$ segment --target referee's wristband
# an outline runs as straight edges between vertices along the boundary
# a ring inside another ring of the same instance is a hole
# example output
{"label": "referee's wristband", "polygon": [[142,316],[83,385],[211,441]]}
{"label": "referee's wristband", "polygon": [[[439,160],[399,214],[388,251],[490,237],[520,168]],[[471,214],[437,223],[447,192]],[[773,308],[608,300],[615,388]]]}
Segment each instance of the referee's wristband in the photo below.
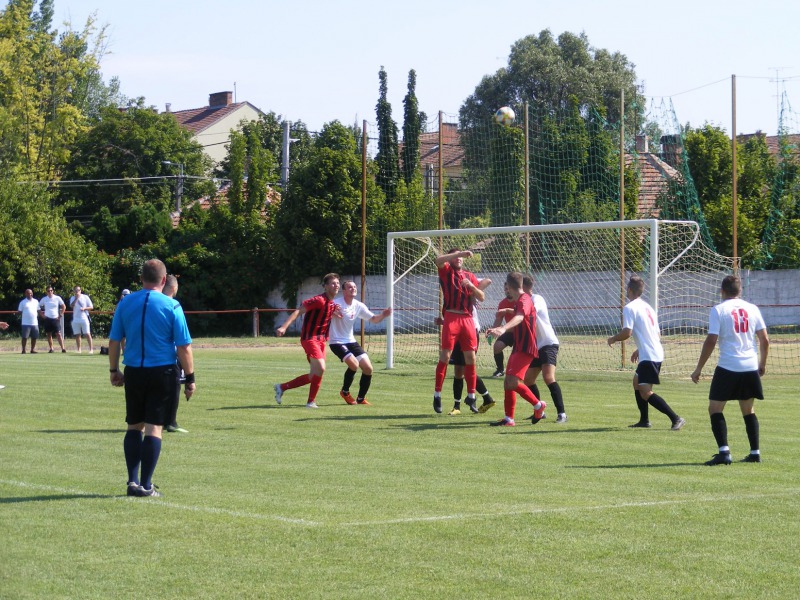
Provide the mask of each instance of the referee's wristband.
{"label": "referee's wristband", "polygon": [[192,374],[184,374],[185,384],[194,384],[195,382],[195,377],[194,373],[190,373]]}
{"label": "referee's wristband", "polygon": [[116,369],[109,369],[110,373],[115,373],[119,372],[119,370],[115,368]]}

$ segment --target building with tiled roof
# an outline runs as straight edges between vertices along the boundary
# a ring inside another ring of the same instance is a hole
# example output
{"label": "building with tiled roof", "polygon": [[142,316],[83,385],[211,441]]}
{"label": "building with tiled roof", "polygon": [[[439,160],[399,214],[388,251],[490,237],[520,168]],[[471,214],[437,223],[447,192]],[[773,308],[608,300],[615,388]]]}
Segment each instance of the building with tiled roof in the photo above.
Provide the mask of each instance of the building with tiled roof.
{"label": "building with tiled roof", "polygon": [[[215,164],[219,164],[227,155],[227,145],[230,139],[230,131],[238,129],[242,121],[254,121],[259,119],[263,112],[248,102],[232,102],[232,92],[225,91],[209,94],[209,106],[172,112],[179,124],[192,133],[194,140],[203,146],[205,152]],[[166,112],[171,112],[168,104]]]}
{"label": "building with tiled roof", "polygon": [[[655,153],[650,152],[648,136],[636,136],[636,154],[626,153],[625,158],[626,167],[635,162],[635,167],[638,174],[639,182],[638,202],[636,218],[658,218],[660,213],[657,201],[668,191],[669,183],[679,180],[681,176],[680,172],[661,158]],[[667,147],[663,151],[668,152]]]}
{"label": "building with tiled roof", "polygon": [[441,145],[439,131],[422,133],[419,140],[420,144],[420,166],[424,177],[425,189],[431,193],[437,192],[439,184],[439,156],[441,147],[442,170],[446,181],[452,179],[460,179],[462,175],[462,164],[464,156],[464,150],[461,144],[460,135],[457,124],[445,123],[442,126]]}

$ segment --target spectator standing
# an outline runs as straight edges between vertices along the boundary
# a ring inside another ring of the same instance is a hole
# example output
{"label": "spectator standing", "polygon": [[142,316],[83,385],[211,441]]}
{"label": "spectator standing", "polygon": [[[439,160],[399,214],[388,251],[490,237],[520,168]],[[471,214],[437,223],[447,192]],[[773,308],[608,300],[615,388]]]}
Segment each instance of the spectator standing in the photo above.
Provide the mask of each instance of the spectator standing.
{"label": "spectator standing", "polygon": [[33,291],[27,288],[24,293],[25,295],[18,307],[18,311],[21,315],[21,334],[22,354],[26,354],[26,347],[28,339],[31,339],[30,354],[36,354],[35,348],[39,333],[38,321],[39,303],[33,296]]}
{"label": "spectator standing", "polygon": [[[177,424],[177,413],[179,404],[181,388],[181,384],[185,383],[185,375],[179,357],[176,362],[176,382],[169,413],[169,417],[165,428],[167,432],[174,433],[188,433],[188,431]],[[172,299],[176,307],[180,307],[179,301],[175,299],[178,289],[178,279],[173,275],[167,275],[165,285],[162,291],[165,295]],[[127,289],[122,292],[120,302],[131,292]]]}
{"label": "spectator standing", "polygon": [[44,321],[44,331],[47,336],[49,348],[49,353],[54,353],[53,342],[53,335],[56,334],[62,353],[66,353],[65,346],[61,329],[61,322],[66,310],[66,305],[61,297],[55,294],[52,286],[48,286],[46,295],[39,302],[39,308]]}
{"label": "spectator standing", "polygon": [[[167,421],[177,380],[176,363],[178,358],[186,371],[185,394],[188,400],[196,390],[191,339],[182,308],[162,292],[166,279],[166,269],[163,262],[152,258],[143,265],[141,277],[143,289],[130,295],[123,303],[119,304],[113,318],[109,342],[110,381],[113,386],[125,388],[127,430],[123,445],[128,474],[127,495],[141,497],[157,497],[162,495],[151,481],[159,458],[162,444],[162,430]],[[124,374],[119,371],[120,349],[123,338],[128,341],[123,361],[125,366]]]}
{"label": "spectator standing", "polygon": [[741,283],[738,277],[728,276],[723,279],[721,287],[722,302],[712,308],[710,312],[708,334],[704,342],[696,368],[690,378],[697,384],[704,366],[719,341],[719,360],[713,376],[709,393],[709,412],[712,431],[720,451],[704,464],[711,466],[732,464],[727,436],[727,426],[723,411],[728,400],[738,400],[750,446],[750,452],[741,462],[761,463],[760,444],[760,427],[754,408],[754,399],[764,399],[761,378],[766,372],[766,363],[769,347],[769,340],[765,323],[758,307],[741,299]]}
{"label": "spectator standing", "polygon": [[93,354],[93,342],[90,330],[90,311],[94,308],[90,296],[83,294],[80,286],[74,287],[74,294],[69,300],[70,307],[72,308],[72,326],[73,334],[76,340],[77,350],[78,354],[82,352],[81,344],[82,336],[85,335],[89,346],[89,354]]}

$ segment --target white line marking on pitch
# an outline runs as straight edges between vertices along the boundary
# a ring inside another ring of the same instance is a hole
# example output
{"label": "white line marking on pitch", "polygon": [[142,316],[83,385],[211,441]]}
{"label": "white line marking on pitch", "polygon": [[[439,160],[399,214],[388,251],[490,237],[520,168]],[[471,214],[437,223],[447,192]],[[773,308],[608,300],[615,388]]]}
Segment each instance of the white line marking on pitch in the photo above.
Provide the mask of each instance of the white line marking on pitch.
{"label": "white line marking on pitch", "polygon": [[[563,513],[649,507],[725,501],[730,501],[732,496],[691,498],[659,501],[628,502],[602,505],[543,508],[533,507],[501,512],[461,513],[445,515],[422,516],[369,521],[337,522],[328,523],[317,521],[211,507],[205,507],[179,504],[157,499],[146,500],[124,496],[102,495],[84,491],[10,480],[0,480],[0,484],[88,497],[99,496],[114,500],[137,502],[146,502],[155,506],[160,506],[182,510],[260,520],[265,520],[312,527],[324,526],[339,527],[355,527],[434,522],[484,517],[495,518],[524,515]],[[743,495],[737,496],[735,500],[761,500],[767,498],[783,497],[797,495],[800,490],[785,490],[777,493]]]}

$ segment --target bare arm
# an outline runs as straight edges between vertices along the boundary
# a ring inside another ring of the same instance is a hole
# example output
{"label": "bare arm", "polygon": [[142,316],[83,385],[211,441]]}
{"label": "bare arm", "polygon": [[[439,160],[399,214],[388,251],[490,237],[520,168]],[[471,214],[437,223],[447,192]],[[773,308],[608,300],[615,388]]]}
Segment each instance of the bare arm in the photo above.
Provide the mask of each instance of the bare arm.
{"label": "bare arm", "polygon": [[109,355],[110,381],[113,387],[121,387],[124,383],[124,375],[119,369],[120,365],[119,362],[121,345],[119,341],[109,340]]}
{"label": "bare arm", "polygon": [[384,309],[381,313],[374,315],[369,320],[371,323],[376,324],[382,322],[386,318],[392,313],[392,308],[391,307]]}
{"label": "bare arm", "polygon": [[466,277],[461,280],[461,287],[465,288],[471,292],[473,297],[479,302],[483,302],[485,298],[485,295],[482,289],[474,284]]}
{"label": "bare arm", "polygon": [[435,260],[436,268],[441,268],[447,263],[454,259],[459,258],[469,258],[473,256],[473,253],[470,251],[458,251],[451,253],[438,256]]}
{"label": "bare arm", "polygon": [[630,338],[632,334],[632,329],[628,328],[624,328],[618,333],[613,336],[610,336],[607,340],[608,345],[611,346],[615,343],[620,341],[624,341]]}
{"label": "bare arm", "polygon": [[286,332],[288,328],[300,315],[305,314],[306,310],[305,306],[301,306],[300,308],[293,311],[283,325],[276,329],[276,333],[278,337],[282,337]]}
{"label": "bare arm", "polygon": [[486,333],[488,337],[489,335],[499,337],[509,330],[517,326],[523,321],[524,317],[523,315],[517,314],[509,321],[504,325],[499,326],[488,329]]}
{"label": "bare arm", "polygon": [[759,347],[759,373],[762,377],[766,372],[766,362],[769,350],[769,344],[770,344],[766,328],[758,331],[757,330],[756,335],[758,339]]}
{"label": "bare arm", "polygon": [[717,343],[718,335],[714,334],[708,334],[703,344],[696,368],[691,375],[691,378],[694,383],[698,383],[701,375],[702,369],[711,355]]}
{"label": "bare arm", "polygon": [[[185,374],[190,375],[194,375],[193,354],[191,344],[177,346],[177,355]],[[184,386],[184,393],[187,400],[192,396],[196,389],[196,384],[193,380],[191,383],[187,382]]]}

